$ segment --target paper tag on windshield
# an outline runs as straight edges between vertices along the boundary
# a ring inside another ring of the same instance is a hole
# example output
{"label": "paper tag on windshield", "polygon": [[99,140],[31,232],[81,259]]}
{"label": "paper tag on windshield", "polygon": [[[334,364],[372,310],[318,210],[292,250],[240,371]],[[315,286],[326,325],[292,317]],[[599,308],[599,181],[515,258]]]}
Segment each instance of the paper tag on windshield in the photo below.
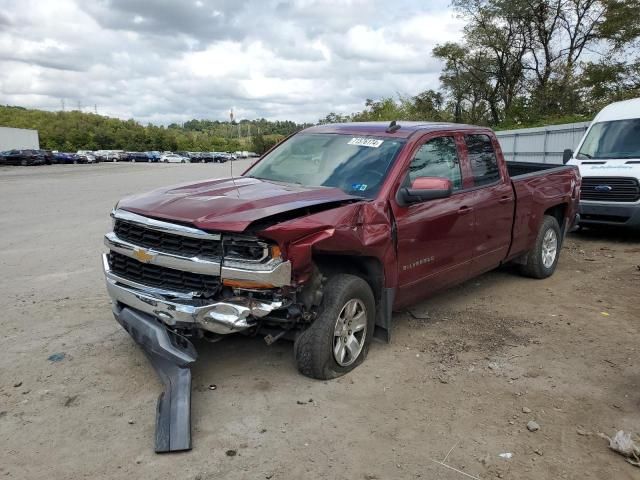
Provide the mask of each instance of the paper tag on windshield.
{"label": "paper tag on windshield", "polygon": [[377,148],[381,146],[384,141],[382,140],[369,138],[359,137],[354,137],[347,143],[350,145],[365,146],[363,147]]}

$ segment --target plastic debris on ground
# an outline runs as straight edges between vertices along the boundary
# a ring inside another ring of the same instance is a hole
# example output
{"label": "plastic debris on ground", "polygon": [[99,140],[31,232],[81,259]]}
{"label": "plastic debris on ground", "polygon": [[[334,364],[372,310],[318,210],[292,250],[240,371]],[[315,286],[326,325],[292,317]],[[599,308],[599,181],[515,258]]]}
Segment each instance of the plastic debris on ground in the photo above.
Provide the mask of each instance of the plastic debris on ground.
{"label": "plastic debris on ground", "polygon": [[640,467],[640,444],[636,443],[632,438],[632,434],[620,430],[611,438],[604,434],[598,434],[603,438],[609,441],[609,448],[617,452],[626,457],[628,462],[636,467]]}
{"label": "plastic debris on ground", "polygon": [[63,360],[66,356],[66,354],[64,353],[54,353],[48,357],[48,360],[52,362],[58,362]]}

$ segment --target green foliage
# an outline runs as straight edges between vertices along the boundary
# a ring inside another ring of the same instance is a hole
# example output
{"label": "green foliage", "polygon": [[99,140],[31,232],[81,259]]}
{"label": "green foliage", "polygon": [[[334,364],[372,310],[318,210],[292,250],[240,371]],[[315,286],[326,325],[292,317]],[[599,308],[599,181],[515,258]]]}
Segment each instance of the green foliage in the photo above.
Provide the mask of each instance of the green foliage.
{"label": "green foliage", "polygon": [[285,136],[280,134],[264,135],[262,133],[258,133],[252,137],[251,148],[252,151],[261,155],[270,149],[275,145],[285,138]]}
{"label": "green foliage", "polygon": [[251,135],[264,135],[266,145],[272,145],[284,136],[299,130],[305,126],[288,121],[271,122],[264,119],[234,123],[204,120],[190,120],[182,126],[173,123],[167,127],[151,125],[144,126],[133,120],[126,121],[78,111],[60,112],[50,112],[10,106],[0,106],[0,126],[38,130],[41,148],[62,151],[113,149],[120,149],[130,151],[226,151],[249,150],[252,142]]}

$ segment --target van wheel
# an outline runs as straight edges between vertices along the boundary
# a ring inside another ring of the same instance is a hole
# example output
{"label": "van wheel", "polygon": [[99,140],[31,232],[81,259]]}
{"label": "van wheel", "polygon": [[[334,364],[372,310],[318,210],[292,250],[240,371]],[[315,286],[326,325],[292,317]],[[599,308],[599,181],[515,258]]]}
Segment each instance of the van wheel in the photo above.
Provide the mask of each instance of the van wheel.
{"label": "van wheel", "polygon": [[335,378],[346,374],[363,362],[366,357],[375,326],[375,300],[370,287],[362,278],[347,274],[339,274],[329,278],[325,288],[322,302],[318,310],[318,316],[311,326],[299,335],[294,344],[295,359],[300,372],[309,377],[324,380]]}
{"label": "van wheel", "polygon": [[555,271],[559,257],[562,242],[561,231],[557,220],[554,216],[545,215],[533,249],[528,254],[527,263],[521,267],[521,272],[525,275],[534,278],[542,279],[551,276]]}

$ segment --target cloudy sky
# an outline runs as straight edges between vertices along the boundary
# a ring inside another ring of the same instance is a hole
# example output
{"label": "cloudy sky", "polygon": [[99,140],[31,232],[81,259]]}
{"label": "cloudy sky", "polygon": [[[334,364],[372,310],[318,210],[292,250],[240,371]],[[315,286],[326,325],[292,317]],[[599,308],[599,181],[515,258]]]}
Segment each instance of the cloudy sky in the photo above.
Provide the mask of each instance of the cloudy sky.
{"label": "cloudy sky", "polygon": [[226,119],[232,106],[238,118],[288,119],[314,122],[331,111],[347,113],[363,109],[364,99],[400,94],[414,94],[437,85],[441,65],[430,56],[434,44],[457,39],[462,25],[449,8],[447,0],[27,0],[0,0],[0,103],[60,111],[63,100],[67,109],[97,110],[101,114],[160,124],[183,121],[193,118]]}

